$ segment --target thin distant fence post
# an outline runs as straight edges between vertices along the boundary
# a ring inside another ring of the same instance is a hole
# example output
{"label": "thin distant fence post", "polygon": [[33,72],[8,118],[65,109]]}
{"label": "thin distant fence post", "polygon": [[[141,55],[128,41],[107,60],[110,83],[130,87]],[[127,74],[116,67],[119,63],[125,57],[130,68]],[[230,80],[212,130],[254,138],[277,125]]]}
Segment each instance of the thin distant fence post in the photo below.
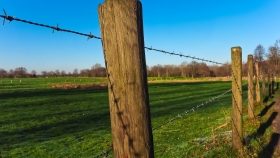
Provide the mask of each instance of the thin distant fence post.
{"label": "thin distant fence post", "polygon": [[265,97],[266,95],[266,76],[263,70],[262,73],[262,96]]}
{"label": "thin distant fence post", "polygon": [[260,77],[259,74],[259,68],[258,64],[259,66],[258,62],[255,62],[255,66],[256,76],[256,87],[255,85],[256,89],[255,87],[256,95],[256,102],[259,103],[260,103],[260,90],[259,77]]}
{"label": "thin distant fence post", "polygon": [[271,85],[270,72],[268,70],[268,96],[271,97],[272,96],[271,89]]}
{"label": "thin distant fence post", "polygon": [[232,47],[231,50],[232,70],[232,144],[233,148],[238,150],[242,148],[243,144],[242,119],[242,51],[241,47]]}
{"label": "thin distant fence post", "polygon": [[110,110],[113,143],[114,157],[119,158],[141,157],[150,158],[154,158],[153,138],[152,134],[150,110],[147,81],[146,58],[145,60],[144,40],[142,14],[142,5],[140,1],[136,0],[106,0],[103,4],[98,7],[100,27],[101,27],[102,43],[105,60],[105,64],[107,72]]}
{"label": "thin distant fence post", "polygon": [[254,118],[254,91],[253,74],[253,55],[248,55],[248,62],[247,60],[248,68],[248,118],[250,119]]}
{"label": "thin distant fence post", "polygon": [[272,94],[275,94],[275,90],[274,92],[275,88],[274,90],[275,84],[275,78],[274,80],[275,77],[273,73],[272,75],[272,87],[271,85],[272,89],[271,87]]}

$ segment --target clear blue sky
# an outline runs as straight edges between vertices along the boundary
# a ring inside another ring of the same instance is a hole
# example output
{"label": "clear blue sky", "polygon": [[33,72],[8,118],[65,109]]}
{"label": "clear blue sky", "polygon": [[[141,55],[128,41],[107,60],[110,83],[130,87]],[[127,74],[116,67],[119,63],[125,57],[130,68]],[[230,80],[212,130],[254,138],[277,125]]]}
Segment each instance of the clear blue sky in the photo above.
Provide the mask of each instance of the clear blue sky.
{"label": "clear blue sky", "polygon": [[[144,27],[145,46],[181,53],[219,62],[225,62],[230,61],[230,48],[234,46],[241,46],[243,50],[243,61],[247,61],[247,55],[252,53],[257,45],[261,44],[266,48],[274,44],[277,39],[280,39],[280,0],[171,0],[162,0],[158,1],[142,0]],[[43,70],[54,71],[58,69],[72,72],[76,68],[80,70],[92,67],[95,63],[99,63],[104,67],[104,59],[100,40],[92,39],[88,41],[86,37],[73,34],[56,32],[53,34],[51,29],[45,28],[14,21],[9,24],[6,20],[5,26],[0,25],[0,68],[7,70],[13,69],[17,67],[26,67],[28,71],[35,70],[39,73]],[[5,9],[8,15],[27,20],[54,26],[58,23],[60,28],[68,29],[84,33],[92,32],[95,36],[100,36],[97,6],[105,1],[103,0],[37,0],[1,0],[0,7]],[[192,61],[189,59],[166,55],[158,52],[150,51],[146,51],[146,59],[148,67],[158,64],[171,64],[178,65],[184,61]],[[0,14],[4,15],[1,9]]]}

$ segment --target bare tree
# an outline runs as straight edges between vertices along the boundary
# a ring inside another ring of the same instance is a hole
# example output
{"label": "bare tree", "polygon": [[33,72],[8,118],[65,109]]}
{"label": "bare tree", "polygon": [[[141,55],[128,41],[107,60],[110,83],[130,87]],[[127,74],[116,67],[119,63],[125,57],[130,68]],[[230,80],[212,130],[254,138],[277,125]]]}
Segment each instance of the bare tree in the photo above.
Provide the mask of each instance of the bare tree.
{"label": "bare tree", "polygon": [[74,68],[73,75],[75,77],[77,77],[79,74],[77,67],[75,70]]}
{"label": "bare tree", "polygon": [[274,46],[270,46],[268,49],[267,57],[268,61],[269,69],[273,72],[277,74],[279,73],[278,70],[279,62],[280,58],[280,54],[279,49],[278,42],[277,40]]}
{"label": "bare tree", "polygon": [[8,73],[8,77],[10,78],[14,78],[14,70],[12,69],[10,69]]}
{"label": "bare tree", "polygon": [[41,75],[44,77],[47,77],[47,73],[48,75],[47,71],[41,71]]}
{"label": "bare tree", "polygon": [[0,69],[0,78],[4,78],[8,76],[8,74],[6,70],[2,69]]}
{"label": "bare tree", "polygon": [[263,59],[264,61],[265,49],[261,44],[260,44],[255,48],[253,58],[254,56],[254,61],[259,62],[259,64],[262,63]]}
{"label": "bare tree", "polygon": [[202,62],[203,63],[199,63],[198,68],[198,73],[200,76],[201,77],[206,77],[210,76],[210,70],[208,66],[204,63]]}
{"label": "bare tree", "polygon": [[18,67],[20,68],[16,68],[14,71],[14,77],[17,78],[23,78],[28,76],[27,73],[27,69],[23,67]]}
{"label": "bare tree", "polygon": [[55,72],[54,72],[56,77],[60,76],[61,74],[59,70],[55,70]]}
{"label": "bare tree", "polygon": [[198,71],[198,64],[199,66],[198,62],[194,61],[193,61],[188,65],[190,72],[192,78],[193,78],[197,75]]}
{"label": "bare tree", "polygon": [[63,69],[61,72],[61,76],[63,77],[67,74],[66,73]]}
{"label": "bare tree", "polygon": [[182,77],[186,77],[186,76],[187,72],[186,74],[187,68],[188,63],[185,61],[180,64],[181,75]]}
{"label": "bare tree", "polygon": [[35,76],[37,72],[34,70],[33,71],[32,69],[31,74],[35,74]]}

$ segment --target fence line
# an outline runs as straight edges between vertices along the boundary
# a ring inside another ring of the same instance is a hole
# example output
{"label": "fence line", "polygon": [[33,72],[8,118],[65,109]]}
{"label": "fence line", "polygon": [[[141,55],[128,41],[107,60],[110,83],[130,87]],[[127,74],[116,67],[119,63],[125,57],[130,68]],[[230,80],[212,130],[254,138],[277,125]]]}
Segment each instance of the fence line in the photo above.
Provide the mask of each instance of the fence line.
{"label": "fence line", "polygon": [[[93,38],[97,39],[102,40],[101,37],[98,37],[91,34],[86,34],[70,30],[62,29],[58,27],[58,23],[56,26],[51,26],[43,24],[41,24],[25,20],[10,16],[7,15],[5,10],[3,9],[5,15],[0,15],[3,19],[3,25],[5,24],[5,20],[10,21],[8,22],[17,21],[29,24],[48,28],[52,29],[54,34],[54,30],[58,31],[67,32],[84,36],[87,36],[89,40],[90,39]],[[239,76],[235,76],[233,69],[232,71],[233,83],[236,84],[236,87],[226,91],[217,96],[216,96],[205,102],[201,104],[195,106],[188,110],[183,113],[183,115],[187,115],[192,112],[194,112],[200,108],[205,106],[208,104],[230,92],[233,92],[235,88],[241,95],[242,93],[242,85],[238,83],[237,82],[236,77],[240,79],[237,77]],[[175,53],[157,49],[151,48],[153,47],[148,48],[143,45],[144,49],[151,50],[163,53],[177,56],[181,57],[190,58],[196,60],[218,64],[222,65],[222,63],[219,63],[215,61],[202,59],[203,58],[198,58],[193,56]],[[162,124],[152,129],[152,131],[172,122],[177,119],[182,117],[179,113],[177,116]],[[111,149],[104,152],[96,157],[104,156],[107,157],[109,153],[114,149],[112,147]],[[239,99],[237,94],[235,97],[233,93],[233,99],[235,102],[235,106],[239,107],[239,104],[237,104],[236,98]],[[236,126],[235,123],[235,118],[231,117],[233,124],[233,126]],[[240,115],[242,115],[242,111],[238,108]],[[239,130],[239,126],[238,126],[236,127],[235,127],[237,132]],[[242,132],[239,136],[239,138],[242,139]],[[105,54],[105,50],[103,45],[104,52]],[[236,134],[240,134],[241,133],[238,133]]]}

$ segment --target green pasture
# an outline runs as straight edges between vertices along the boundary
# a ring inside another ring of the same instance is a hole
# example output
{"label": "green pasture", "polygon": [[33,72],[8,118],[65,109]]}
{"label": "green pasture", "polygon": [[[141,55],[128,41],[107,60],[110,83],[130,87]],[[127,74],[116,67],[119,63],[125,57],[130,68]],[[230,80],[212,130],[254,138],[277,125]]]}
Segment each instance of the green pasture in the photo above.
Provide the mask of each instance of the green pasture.
{"label": "green pasture", "polygon": [[[0,80],[0,157],[80,157],[94,157],[111,148],[111,132],[107,89],[52,89],[50,84],[57,84],[70,83],[83,84],[102,83],[107,82],[105,78],[32,78],[28,79],[23,79],[20,85],[20,79],[13,79],[12,84],[10,79],[4,79]],[[158,157],[237,157],[238,153],[234,152],[231,148],[231,125],[230,121],[231,111],[231,93],[228,93],[212,102],[205,103],[205,102],[218,95],[223,93],[231,88],[231,82],[219,81],[211,82],[207,81],[203,82],[173,82],[149,83],[149,90],[152,120],[152,127],[160,127],[153,131],[155,156]],[[269,141],[271,131],[268,127],[262,138],[252,140],[248,148],[249,153],[257,156],[263,152],[263,148]],[[258,130],[258,125],[244,123],[245,130],[244,136],[249,135]],[[246,123],[247,91],[247,86],[243,86],[244,116],[244,120]],[[186,114],[185,116],[185,112],[202,103],[206,105]],[[264,112],[262,106],[257,106],[256,113],[268,113],[269,108]],[[267,108],[273,99],[269,99],[264,104]],[[164,124],[179,115],[172,123]],[[263,116],[260,120],[265,122],[267,119]],[[113,157],[112,152],[110,152],[108,157]]]}

